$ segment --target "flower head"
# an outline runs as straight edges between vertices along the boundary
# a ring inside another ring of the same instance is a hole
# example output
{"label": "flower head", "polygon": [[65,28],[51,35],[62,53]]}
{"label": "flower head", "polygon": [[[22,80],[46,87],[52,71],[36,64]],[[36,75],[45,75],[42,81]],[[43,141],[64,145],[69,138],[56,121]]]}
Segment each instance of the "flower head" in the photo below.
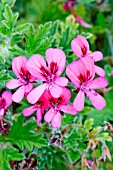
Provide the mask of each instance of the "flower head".
{"label": "flower head", "polygon": [[6,83],[7,88],[11,89],[15,89],[15,88],[19,87],[17,91],[13,94],[12,99],[13,101],[18,103],[19,102],[22,100],[25,94],[26,93],[30,92],[32,89],[32,81],[33,83],[36,79],[35,77],[31,75],[29,71],[27,70],[26,65],[27,61],[26,57],[22,56],[21,56],[14,58],[12,62],[12,67],[13,71],[17,77],[17,79],[13,79]]}
{"label": "flower head", "polygon": [[[85,56],[90,56],[94,61],[95,62],[102,60],[103,56],[103,54],[99,51],[91,52],[93,53],[89,54],[89,44],[85,37],[84,37],[80,35],[79,35],[74,39],[72,40],[71,45],[73,53],[79,57],[80,58],[87,57]],[[105,72],[101,67],[95,66],[95,71],[98,75],[103,77],[105,76]]]}
{"label": "flower head", "polygon": [[4,91],[1,96],[0,99],[0,117],[4,116],[4,114],[7,109],[12,103],[12,94],[10,92],[6,91]]}
{"label": "flower head", "polygon": [[93,80],[93,79],[95,75],[95,70],[94,61],[88,56],[85,57],[75,61],[69,65],[67,66],[66,73],[69,78],[72,82],[79,90],[79,91],[74,101],[73,105],[75,109],[79,111],[83,110],[84,106],[84,102],[85,94],[87,95],[89,99],[92,103],[94,107],[98,110],[99,110],[103,109],[106,105],[106,102],[102,96],[101,96],[92,89],[102,88],[106,87],[108,85],[108,81],[103,77],[99,77]]}
{"label": "flower head", "polygon": [[25,116],[29,116],[33,114],[35,112],[36,112],[36,116],[37,124],[41,124],[40,123],[42,119],[42,114],[44,114],[44,110],[47,109],[48,105],[48,102],[47,97],[48,93],[45,91],[41,97],[39,99],[34,105],[27,108],[22,111],[22,114]]}
{"label": "flower head", "polygon": [[45,113],[44,120],[47,122],[51,122],[52,126],[52,127],[57,128],[59,128],[61,124],[61,116],[62,112],[65,112],[73,115],[77,114],[77,112],[72,105],[68,104],[69,100],[70,100],[71,94],[69,90],[65,88],[63,88],[62,94],[58,97],[60,98],[55,98],[50,95],[52,94],[49,94],[48,100],[49,104],[49,108],[50,108],[46,114]]}
{"label": "flower head", "polygon": [[30,92],[28,96],[27,97],[28,101],[33,104],[37,101],[46,89],[48,89],[53,97],[59,97],[62,93],[62,87],[66,86],[68,83],[68,79],[64,77],[60,77],[60,76],[64,70],[66,62],[66,57],[64,53],[61,49],[57,49],[49,48],[46,52],[46,60],[48,65],[46,65],[46,63],[43,57],[42,56],[37,54],[32,56],[28,61],[27,63],[27,67],[30,73],[34,76],[39,80],[41,80],[45,83],[40,85]]}

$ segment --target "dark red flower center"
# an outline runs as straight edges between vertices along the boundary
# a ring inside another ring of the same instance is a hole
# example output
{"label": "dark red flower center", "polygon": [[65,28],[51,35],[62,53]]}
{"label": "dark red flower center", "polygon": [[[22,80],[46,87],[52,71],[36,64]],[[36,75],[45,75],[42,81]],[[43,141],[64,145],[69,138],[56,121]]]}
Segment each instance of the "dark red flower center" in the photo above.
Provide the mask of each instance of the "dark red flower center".
{"label": "dark red flower center", "polygon": [[0,103],[0,109],[6,108],[5,107],[6,103],[5,99],[2,99]]}
{"label": "dark red flower center", "polygon": [[87,70],[86,74],[83,75],[81,72],[79,76],[78,77],[78,78],[80,81],[80,83],[81,85],[89,80],[90,80],[91,76],[90,77],[90,72],[91,71]]}
{"label": "dark red flower center", "polygon": [[22,79],[28,83],[30,78],[31,78],[31,75],[28,70],[27,70],[23,68],[21,68],[21,72],[20,75]]}
{"label": "dark red flower center", "polygon": [[87,53],[87,48],[84,44],[82,48],[81,46],[81,48],[83,54],[83,58]]}

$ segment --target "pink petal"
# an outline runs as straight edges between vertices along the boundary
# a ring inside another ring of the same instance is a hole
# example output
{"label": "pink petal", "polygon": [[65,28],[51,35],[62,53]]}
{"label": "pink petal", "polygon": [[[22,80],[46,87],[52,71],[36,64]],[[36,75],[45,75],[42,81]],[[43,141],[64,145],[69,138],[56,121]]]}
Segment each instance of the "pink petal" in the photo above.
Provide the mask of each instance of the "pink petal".
{"label": "pink petal", "polygon": [[42,116],[41,109],[38,109],[36,115],[37,124],[39,125],[42,119]]}
{"label": "pink petal", "polygon": [[60,95],[61,95],[63,90],[61,89],[63,88],[53,83],[50,88],[50,92],[53,97],[56,98],[60,97]]}
{"label": "pink petal", "polygon": [[22,68],[26,68],[26,64],[27,60],[25,56],[21,56],[14,58],[12,62],[12,67],[13,71],[17,77],[22,78],[20,77],[21,69]]}
{"label": "pink petal", "polygon": [[80,111],[84,109],[84,100],[85,96],[84,91],[80,90],[77,95],[75,99],[74,100],[73,105],[76,110]]}
{"label": "pink petal", "polygon": [[45,83],[41,85],[40,85],[34,89],[27,95],[27,99],[29,102],[29,103],[33,104],[37,102],[46,89],[47,88],[47,84]]}
{"label": "pink petal", "polygon": [[52,72],[51,68],[51,64],[53,63],[56,63],[58,67],[58,71],[56,72],[57,76],[60,76],[64,70],[66,62],[66,58],[65,54],[61,49],[53,48],[49,48],[46,52],[46,58],[48,65],[48,66]]}
{"label": "pink petal", "polygon": [[47,69],[45,60],[44,59],[41,55],[37,54],[34,55],[28,60],[26,66],[27,64],[27,68],[28,70],[32,75],[38,79],[43,80],[41,81],[45,81],[44,75],[43,77],[42,74],[41,67],[45,67],[43,68]]}
{"label": "pink petal", "polygon": [[95,70],[96,74],[102,77],[104,77],[105,76],[105,72],[102,68],[95,65]]}
{"label": "pink petal", "polygon": [[0,117],[3,117],[4,115],[4,109],[0,109]]}
{"label": "pink petal", "polygon": [[[85,56],[88,55],[89,51],[89,44],[85,37],[84,37],[80,35],[78,35],[77,38],[73,39],[71,43],[72,50],[74,54],[76,54],[79,58],[80,56],[80,58]],[[85,53],[83,51],[84,49]]]}
{"label": "pink petal", "polygon": [[53,109],[51,109],[47,112],[46,113],[44,117],[44,120],[47,122],[51,122],[52,119],[55,113]]}
{"label": "pink petal", "polygon": [[68,79],[64,77],[58,77],[57,79],[56,77],[55,83],[60,86],[64,87],[68,85]]}
{"label": "pink petal", "polygon": [[65,113],[71,114],[74,115],[78,113],[77,109],[76,111],[75,108],[72,106],[74,105],[62,105],[58,108]]}
{"label": "pink petal", "polygon": [[76,22],[80,23],[83,27],[88,28],[92,28],[92,25],[89,24],[85,22],[82,18],[83,17],[77,16],[76,16],[75,20],[76,18]]}
{"label": "pink petal", "polygon": [[33,87],[31,83],[28,83],[25,87],[25,92],[27,93],[31,91]]}
{"label": "pink petal", "polygon": [[108,82],[106,78],[102,77],[99,77],[95,79],[87,84],[87,86],[90,86],[88,87],[92,89],[105,88],[108,84]]}
{"label": "pink petal", "polygon": [[66,88],[62,88],[63,90],[61,95],[60,98],[62,98],[62,103],[60,104],[64,105],[66,104],[70,101],[71,95],[71,94],[70,90]]}
{"label": "pink petal", "polygon": [[103,56],[103,55],[100,51],[96,51],[88,55],[89,56],[93,58],[95,62],[102,60]]}
{"label": "pink petal", "polygon": [[60,112],[57,112],[54,116],[51,123],[52,123],[52,127],[55,128],[60,128],[61,124],[61,117]]}
{"label": "pink petal", "polygon": [[41,107],[43,111],[42,110],[42,114],[44,110],[47,109],[47,108],[49,104],[48,99],[48,95],[49,95],[47,90],[46,89],[40,98],[39,101],[43,103],[42,107]]}
{"label": "pink petal", "polygon": [[12,93],[7,91],[4,91],[2,94],[2,98],[4,98],[6,102],[5,109],[8,109],[6,108],[12,104]]}
{"label": "pink petal", "polygon": [[87,91],[86,94],[87,94],[89,99],[92,103],[92,104],[97,110],[101,110],[106,106],[106,102],[104,98],[100,95],[94,91],[92,89],[91,91]]}
{"label": "pink petal", "polygon": [[29,106],[31,107],[25,108],[22,112],[22,114],[25,116],[29,116],[33,114],[36,110],[37,109],[33,106]]}
{"label": "pink petal", "polygon": [[22,83],[21,83],[19,79],[13,79],[11,80],[6,83],[6,87],[10,89],[14,89],[20,86],[21,86]]}
{"label": "pink petal", "polygon": [[25,90],[25,86],[21,86],[12,96],[12,100],[17,103],[19,103],[24,97]]}

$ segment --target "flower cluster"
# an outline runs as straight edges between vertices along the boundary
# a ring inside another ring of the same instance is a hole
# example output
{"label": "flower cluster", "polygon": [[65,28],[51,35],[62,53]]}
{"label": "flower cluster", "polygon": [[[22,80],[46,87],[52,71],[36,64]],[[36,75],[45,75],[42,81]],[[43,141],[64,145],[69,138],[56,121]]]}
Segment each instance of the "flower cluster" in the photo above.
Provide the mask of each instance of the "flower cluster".
{"label": "flower cluster", "polygon": [[[11,89],[18,88],[16,92],[12,96],[12,101],[19,103],[25,96],[29,103],[33,104],[28,108],[24,109],[22,112],[24,116],[29,116],[36,112],[36,116],[37,124],[41,122],[43,114],[45,121],[51,123],[53,128],[59,128],[61,124],[61,118],[63,113],[66,113],[74,115],[76,114],[84,108],[84,103],[85,95],[87,95],[89,99],[92,103],[95,108],[99,110],[105,108],[106,102],[103,97],[98,94],[94,89],[107,87],[108,83],[104,77],[105,73],[103,69],[94,65],[94,62],[101,60],[103,57],[102,53],[98,51],[89,54],[89,45],[86,39],[82,36],[78,36],[71,42],[73,52],[80,58],[74,61],[66,67],[66,74],[69,79],[65,77],[61,77],[61,76],[65,69],[66,62],[66,58],[65,54],[61,49],[55,48],[49,48],[46,52],[46,62],[41,55],[37,54],[33,55],[28,61],[25,56],[20,56],[13,59],[12,66],[13,71],[17,77],[17,79],[13,79],[6,83],[7,88]],[[74,100],[73,104],[68,104],[70,100],[71,96],[70,90],[66,87],[70,79],[73,84],[77,89],[78,93]],[[37,83],[37,80],[42,83],[33,89],[33,83]],[[94,78],[96,73],[102,77]]]}

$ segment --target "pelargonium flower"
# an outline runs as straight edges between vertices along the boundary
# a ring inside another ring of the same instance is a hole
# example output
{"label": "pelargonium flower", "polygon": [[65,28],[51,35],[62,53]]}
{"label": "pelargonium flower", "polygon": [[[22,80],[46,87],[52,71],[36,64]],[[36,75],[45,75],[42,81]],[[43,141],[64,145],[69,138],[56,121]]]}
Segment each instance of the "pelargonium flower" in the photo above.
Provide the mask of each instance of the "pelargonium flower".
{"label": "pelargonium flower", "polygon": [[41,97],[39,99],[34,105],[24,109],[22,112],[23,115],[25,116],[29,116],[33,114],[35,112],[36,112],[36,116],[37,124],[41,124],[40,123],[42,119],[42,114],[44,114],[44,110],[47,109],[48,105],[48,101],[47,97],[48,93],[45,91]]}
{"label": "pelargonium flower", "polygon": [[12,94],[10,92],[6,91],[4,91],[1,96],[0,99],[0,117],[4,116],[4,114],[7,109],[12,103]]}
{"label": "pelargonium flower", "polygon": [[69,10],[73,8],[75,3],[76,3],[76,0],[68,0],[63,6],[64,11],[65,10]]}
{"label": "pelargonium flower", "polygon": [[33,88],[32,85],[32,81],[33,83],[36,79],[35,77],[30,74],[26,67],[27,60],[25,56],[20,56],[15,58],[14,58],[12,62],[12,69],[15,74],[17,77],[17,79],[13,79],[9,81],[6,83],[6,87],[10,89],[14,89],[18,87],[19,87],[17,91],[12,95],[12,100],[15,102],[19,103],[23,98],[25,94],[25,93],[29,93],[32,89]]}
{"label": "pelargonium flower", "polygon": [[69,78],[79,91],[75,99],[74,100],[73,107],[79,111],[83,110],[84,106],[84,102],[85,94],[87,95],[89,99],[92,103],[94,107],[98,110],[99,110],[103,109],[106,105],[106,102],[103,97],[94,91],[93,89],[104,88],[108,85],[108,81],[103,77],[99,77],[93,80],[93,79],[95,75],[95,70],[94,61],[88,56],[85,57],[80,59],[79,59],[75,61],[68,65],[66,69],[66,73]]}
{"label": "pelargonium flower", "polygon": [[75,18],[76,22],[77,22],[82,26],[86,28],[91,28],[93,27],[89,24],[85,22],[81,16],[76,16]]}
{"label": "pelargonium flower", "polygon": [[49,89],[52,96],[57,98],[58,97],[61,95],[62,91],[62,87],[66,86],[68,83],[68,79],[64,77],[60,77],[60,76],[64,70],[66,62],[66,57],[64,53],[61,49],[57,49],[49,48],[46,52],[46,59],[48,66],[48,68],[44,59],[41,55],[37,54],[32,56],[28,61],[27,63],[27,67],[30,73],[34,76],[39,80],[41,80],[45,83],[43,84],[42,84],[37,87],[28,94],[27,99],[30,103],[34,104],[40,97],[46,89]]}
{"label": "pelargonium flower", "polygon": [[45,121],[50,123],[51,121],[52,127],[57,128],[59,128],[61,124],[61,116],[62,112],[66,112],[66,113],[74,115],[78,113],[77,112],[71,104],[68,104],[68,103],[70,100],[71,95],[70,90],[69,90],[65,88],[64,87],[62,93],[59,98],[55,98],[51,96],[51,93],[48,98],[49,104],[49,108],[50,108],[46,114],[45,113],[44,119]]}
{"label": "pelargonium flower", "polygon": [[[79,57],[80,58],[87,57],[85,56],[90,56],[94,61],[95,62],[102,60],[103,56],[103,54],[99,51],[91,52],[93,53],[89,54],[89,44],[85,37],[84,37],[80,35],[79,35],[74,39],[72,40],[71,45],[73,53]],[[98,75],[103,77],[105,76],[105,72],[102,68],[95,65],[95,71]]]}

